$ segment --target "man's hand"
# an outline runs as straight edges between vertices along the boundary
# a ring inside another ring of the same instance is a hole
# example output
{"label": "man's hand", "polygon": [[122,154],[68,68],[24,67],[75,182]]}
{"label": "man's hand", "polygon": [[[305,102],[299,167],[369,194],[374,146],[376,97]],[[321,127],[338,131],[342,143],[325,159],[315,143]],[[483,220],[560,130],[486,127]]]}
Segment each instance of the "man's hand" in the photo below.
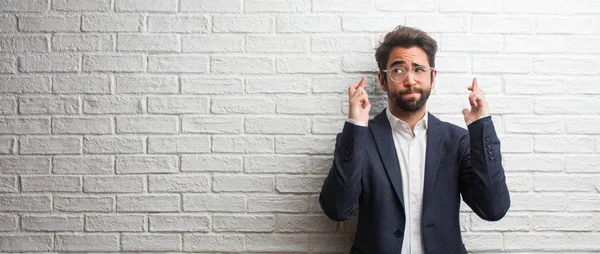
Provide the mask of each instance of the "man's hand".
{"label": "man's hand", "polygon": [[369,114],[371,107],[371,105],[369,101],[367,92],[365,91],[366,85],[366,78],[363,76],[360,81],[356,83],[351,85],[348,89],[349,103],[349,113],[348,117],[349,119],[361,121],[367,124],[369,119]]}
{"label": "man's hand", "polygon": [[467,89],[472,92],[469,96],[469,100],[471,107],[471,109],[464,108],[462,111],[465,121],[467,125],[481,118],[482,117],[490,115],[488,103],[485,97],[485,93],[479,88],[476,77],[475,79],[474,77],[472,85]]}

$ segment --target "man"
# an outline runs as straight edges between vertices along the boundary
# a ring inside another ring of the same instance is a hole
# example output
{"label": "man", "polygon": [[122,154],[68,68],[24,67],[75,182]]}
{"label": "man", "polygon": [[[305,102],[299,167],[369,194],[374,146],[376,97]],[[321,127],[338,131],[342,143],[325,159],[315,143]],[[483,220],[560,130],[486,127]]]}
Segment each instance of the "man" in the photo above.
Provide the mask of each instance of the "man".
{"label": "man", "polygon": [[388,108],[369,121],[370,105],[366,91],[365,77],[349,87],[349,118],[337,138],[333,165],[323,185],[320,197],[321,207],[328,217],[337,221],[347,220],[359,208],[358,225],[351,253],[467,253],[462,241],[459,219],[460,196],[480,218],[491,221],[500,220],[509,209],[510,201],[501,160],[500,147],[484,93],[479,87],[475,78],[468,88],[471,92],[469,99],[471,107],[462,111],[469,130],[441,121],[426,110],[426,102],[435,83],[437,72],[434,68],[437,43],[423,31],[407,27],[398,26],[384,38],[375,55],[380,70],[378,77],[381,88],[388,96]]}

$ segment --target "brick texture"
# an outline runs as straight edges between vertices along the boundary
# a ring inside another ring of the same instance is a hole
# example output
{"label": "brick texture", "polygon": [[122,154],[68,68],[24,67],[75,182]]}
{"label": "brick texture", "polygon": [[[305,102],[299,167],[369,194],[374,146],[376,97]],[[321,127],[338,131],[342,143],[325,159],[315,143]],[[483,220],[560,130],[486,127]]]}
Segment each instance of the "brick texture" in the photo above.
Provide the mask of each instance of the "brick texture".
{"label": "brick texture", "polygon": [[430,98],[429,109],[443,120],[465,127],[461,113],[473,76],[487,94],[501,144],[512,204],[509,214],[499,222],[484,222],[463,203],[460,220],[464,243],[470,253],[584,253],[600,251],[600,2],[595,0],[455,0],[419,0],[415,1],[365,0],[0,0],[0,253],[348,253],[358,221],[335,222],[323,215],[317,198],[331,165],[336,134],[341,130],[348,113],[347,87],[366,75],[373,117],[387,105],[385,94],[380,90],[374,53],[384,34],[399,24],[416,27],[430,33],[438,42],[436,89]]}

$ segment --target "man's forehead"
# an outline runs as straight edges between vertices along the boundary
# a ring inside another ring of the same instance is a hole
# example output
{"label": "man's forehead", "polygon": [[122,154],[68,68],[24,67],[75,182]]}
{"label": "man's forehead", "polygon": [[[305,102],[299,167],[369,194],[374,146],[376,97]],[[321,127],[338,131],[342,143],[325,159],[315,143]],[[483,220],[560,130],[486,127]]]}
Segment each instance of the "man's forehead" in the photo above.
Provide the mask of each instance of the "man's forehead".
{"label": "man's forehead", "polygon": [[415,46],[410,48],[404,48],[398,47],[393,49],[390,53],[388,60],[388,64],[392,65],[399,64],[405,64],[416,65],[414,64],[422,65],[426,65],[428,61],[427,59],[427,55],[424,50],[420,48]]}

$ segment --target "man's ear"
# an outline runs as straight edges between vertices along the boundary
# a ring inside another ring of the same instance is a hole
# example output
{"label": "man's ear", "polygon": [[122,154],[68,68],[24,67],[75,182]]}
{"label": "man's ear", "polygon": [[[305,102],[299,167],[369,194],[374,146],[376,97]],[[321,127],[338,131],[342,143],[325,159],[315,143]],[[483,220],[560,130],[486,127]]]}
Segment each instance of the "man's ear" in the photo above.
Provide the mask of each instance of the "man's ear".
{"label": "man's ear", "polygon": [[434,89],[436,84],[437,78],[437,69],[434,69],[431,74],[431,89]]}
{"label": "man's ear", "polygon": [[378,71],[378,81],[379,79],[381,89],[385,92],[387,92],[386,78],[386,74],[385,73],[380,71],[379,73]]}

